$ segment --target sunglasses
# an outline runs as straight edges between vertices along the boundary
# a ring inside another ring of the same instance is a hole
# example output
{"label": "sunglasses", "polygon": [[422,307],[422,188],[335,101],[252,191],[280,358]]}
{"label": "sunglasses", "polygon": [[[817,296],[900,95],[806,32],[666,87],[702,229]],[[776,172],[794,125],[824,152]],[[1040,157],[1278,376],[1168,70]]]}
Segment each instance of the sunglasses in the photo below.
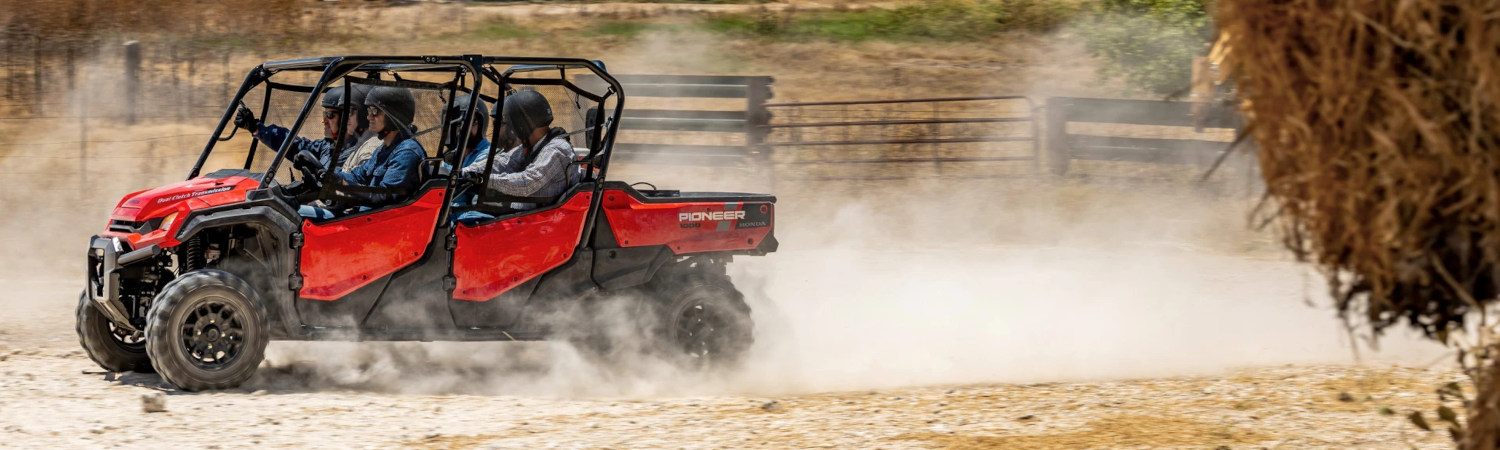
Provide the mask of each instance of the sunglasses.
{"label": "sunglasses", "polygon": [[322,113],[322,117],[325,119],[335,119],[341,116],[341,112],[336,110],[324,110]]}
{"label": "sunglasses", "polygon": [[373,117],[384,114],[382,110],[378,108],[373,106],[369,106],[366,111],[368,116]]}

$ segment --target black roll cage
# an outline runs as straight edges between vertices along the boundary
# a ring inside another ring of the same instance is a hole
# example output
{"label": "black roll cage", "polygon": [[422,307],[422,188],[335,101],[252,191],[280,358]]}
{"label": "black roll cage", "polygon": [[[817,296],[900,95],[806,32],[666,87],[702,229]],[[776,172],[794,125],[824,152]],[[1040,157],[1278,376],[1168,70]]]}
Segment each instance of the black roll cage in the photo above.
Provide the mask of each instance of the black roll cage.
{"label": "black roll cage", "polygon": [[[270,103],[270,90],[274,88],[306,92],[308,96],[282,144],[259,181],[263,189],[272,186],[275,174],[318,101],[319,94],[357,69],[375,74],[390,72],[399,84],[401,72],[455,72],[455,79],[461,79],[464,73],[473,74],[473,88],[466,89],[470,99],[463,126],[472,124],[478,97],[500,106],[512,81],[522,85],[559,85],[598,104],[593,126],[603,130],[588,133],[591,139],[587,164],[591,167],[579,185],[592,182],[592,194],[584,227],[576,247],[581,250],[591,242],[603,198],[604,183],[626,97],[620,82],[608,73],[601,61],[576,58],[462,55],[458,56],[337,56],[268,62],[252,69],[233,97],[195,164],[187,179],[197,178],[217,143],[234,137],[221,138],[247,93],[262,83],[267,84],[268,92],[261,110],[263,116]],[[572,83],[566,77],[568,69],[586,69],[608,85],[603,95],[595,94]],[[280,85],[269,81],[271,76],[282,71],[322,72],[315,86]],[[452,201],[444,201],[439,213],[438,228],[443,228],[451,211]],[[556,78],[513,78],[518,75],[553,70],[559,74]],[[484,79],[499,86],[497,97],[481,95]],[[243,169],[251,171],[258,142],[253,138]],[[349,114],[349,83],[344,83],[343,118]],[[458,144],[460,161],[469,147],[467,132]],[[606,100],[611,96],[616,97],[612,116],[605,116]],[[492,123],[492,146],[499,145],[498,135],[499,123]],[[495,155],[506,149],[492,148],[489,155],[491,164]],[[508,66],[502,73],[496,66]]]}
{"label": "black roll cage", "polygon": [[[381,84],[401,84],[400,72],[454,72],[456,81],[466,74],[475,74],[472,87],[456,83],[453,87],[470,95],[468,110],[464,112],[465,126],[475,120],[476,100],[480,98],[499,106],[511,84],[561,86],[576,94],[600,104],[593,120],[603,133],[590,133],[588,163],[598,175],[586,174],[586,181],[595,181],[598,187],[605,180],[615,138],[624,106],[625,95],[619,82],[606,71],[602,62],[578,58],[460,55],[456,56],[336,56],[267,62],[251,70],[229,104],[187,178],[191,179],[199,176],[216,144],[233,137],[233,127],[229,137],[221,137],[232,121],[238,106],[252,89],[265,84],[269,90],[260,109],[263,116],[269,106],[271,89],[305,92],[308,96],[284,140],[259,181],[262,186],[269,186],[299,132],[318,103],[319,95],[355,71],[375,73],[392,72],[398,80]],[[566,78],[568,69],[586,69],[607,83],[607,90],[601,95],[578,86]],[[322,72],[315,86],[288,85],[269,81],[274,74],[285,71]],[[496,96],[481,95],[484,79],[501,86]],[[556,78],[515,78],[516,74],[529,74],[557,70]],[[253,139],[243,168],[250,171],[256,152],[258,140]],[[610,96],[616,97],[612,116],[605,116],[604,105]],[[346,118],[350,111],[348,86],[345,82],[343,111]],[[491,125],[493,145],[498,145],[498,124]],[[461,153],[469,148],[466,133],[458,144]],[[490,159],[505,149],[491,149]],[[502,73],[495,66],[507,66]]]}

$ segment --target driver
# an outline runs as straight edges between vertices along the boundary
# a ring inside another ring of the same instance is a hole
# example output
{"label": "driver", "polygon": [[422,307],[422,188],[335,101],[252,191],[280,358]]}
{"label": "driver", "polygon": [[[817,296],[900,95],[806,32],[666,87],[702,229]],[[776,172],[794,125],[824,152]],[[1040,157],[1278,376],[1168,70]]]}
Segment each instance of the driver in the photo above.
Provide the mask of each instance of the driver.
{"label": "driver", "polygon": [[[535,200],[559,196],[580,179],[581,172],[572,165],[577,153],[566,139],[566,132],[561,128],[550,128],[553,118],[549,102],[540,92],[527,88],[506,97],[503,104],[501,117],[505,126],[514,133],[519,141],[519,148],[494,156],[487,186],[488,191],[504,196],[531,197]],[[483,178],[485,171],[484,161],[476,161],[462,169],[461,174],[468,179]],[[540,205],[534,202],[512,202],[509,208],[520,211],[535,209]]]}
{"label": "driver", "polygon": [[[370,126],[380,143],[367,161],[349,172],[335,169],[332,190],[351,203],[340,206],[365,210],[400,202],[419,187],[421,162],[427,157],[426,152],[413,137],[413,121],[417,102],[409,89],[383,86],[371,89],[365,99]],[[303,216],[323,219],[335,217],[333,210],[304,205],[298,210]],[[388,192],[373,192],[361,188],[378,188]],[[311,160],[310,156],[297,158],[301,160]]]}
{"label": "driver", "polygon": [[[285,155],[289,159],[304,151],[311,152],[324,167],[342,166],[360,144],[374,137],[367,132],[368,125],[367,118],[362,105],[369,90],[367,85],[353,85],[348,88],[351,93],[350,109],[357,113],[342,121],[344,87],[330,88],[323,96],[321,103],[323,109],[321,121],[324,131],[324,138],[316,140],[299,137],[293,139],[291,150]],[[241,105],[234,120],[235,126],[249,131],[264,144],[278,150],[290,133],[287,128],[272,124],[261,124],[247,107]],[[345,146],[334,161],[332,153],[337,141],[341,136],[344,140]]]}

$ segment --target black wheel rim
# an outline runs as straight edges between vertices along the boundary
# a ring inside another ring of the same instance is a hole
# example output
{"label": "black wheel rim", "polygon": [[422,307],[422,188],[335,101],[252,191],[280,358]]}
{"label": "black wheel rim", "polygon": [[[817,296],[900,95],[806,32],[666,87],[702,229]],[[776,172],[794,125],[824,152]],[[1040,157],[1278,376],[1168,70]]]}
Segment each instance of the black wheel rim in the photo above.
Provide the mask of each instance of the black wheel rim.
{"label": "black wheel rim", "polygon": [[690,303],[680,310],[675,323],[677,344],[686,356],[702,362],[707,362],[718,358],[727,347],[728,341],[734,338],[735,330],[726,313],[710,303],[701,301]]}
{"label": "black wheel rim", "polygon": [[133,332],[109,322],[107,325],[110,336],[114,341],[122,347],[133,351],[144,352],[145,336],[143,331],[137,331]]}
{"label": "black wheel rim", "polygon": [[187,313],[181,327],[184,349],[189,360],[196,366],[206,369],[218,369],[232,363],[242,352],[245,342],[245,330],[238,313],[224,301],[209,300],[203,302]]}

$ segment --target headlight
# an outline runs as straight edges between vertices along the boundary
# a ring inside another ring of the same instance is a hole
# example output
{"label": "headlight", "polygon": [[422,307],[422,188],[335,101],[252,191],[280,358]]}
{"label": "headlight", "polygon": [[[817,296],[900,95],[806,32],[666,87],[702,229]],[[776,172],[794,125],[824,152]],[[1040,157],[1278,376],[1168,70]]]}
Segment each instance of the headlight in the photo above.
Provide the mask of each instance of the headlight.
{"label": "headlight", "polygon": [[166,216],[161,222],[159,226],[155,230],[166,230],[171,228],[178,214],[179,213],[174,212]]}

